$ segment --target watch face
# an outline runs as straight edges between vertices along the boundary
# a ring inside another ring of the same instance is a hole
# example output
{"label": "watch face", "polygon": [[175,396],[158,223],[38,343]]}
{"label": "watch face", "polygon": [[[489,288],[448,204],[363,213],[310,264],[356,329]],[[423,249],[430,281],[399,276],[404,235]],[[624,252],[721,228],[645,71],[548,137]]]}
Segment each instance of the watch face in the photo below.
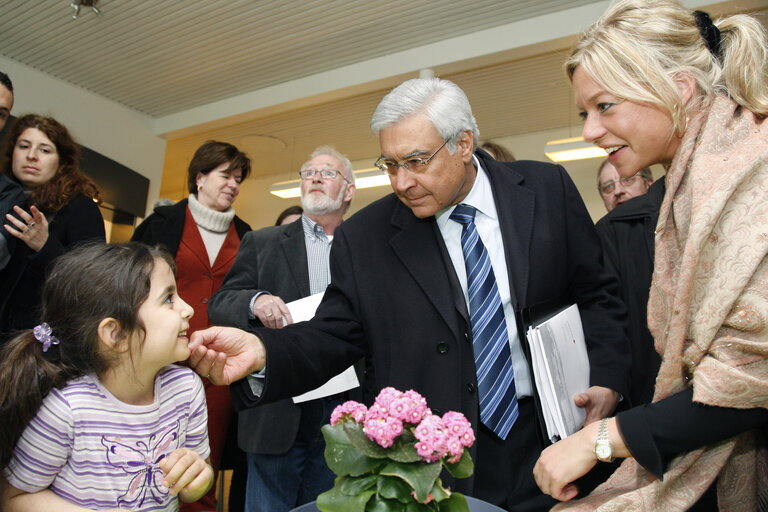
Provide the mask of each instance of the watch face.
{"label": "watch face", "polygon": [[612,450],[610,446],[603,444],[598,444],[595,448],[595,452],[598,458],[602,460],[603,459],[607,459],[611,458]]}

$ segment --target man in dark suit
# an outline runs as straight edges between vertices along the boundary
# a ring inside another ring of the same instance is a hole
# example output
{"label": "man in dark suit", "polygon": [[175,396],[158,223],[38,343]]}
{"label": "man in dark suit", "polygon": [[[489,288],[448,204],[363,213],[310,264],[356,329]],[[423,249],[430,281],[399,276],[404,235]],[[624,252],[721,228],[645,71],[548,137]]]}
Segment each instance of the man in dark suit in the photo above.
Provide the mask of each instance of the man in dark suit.
{"label": "man in dark suit", "polygon": [[[333,148],[326,146],[316,149],[301,168],[301,200],[304,212],[300,219],[284,226],[270,227],[246,234],[241,243],[237,257],[220,288],[211,298],[207,313],[212,322],[246,329],[257,327],[282,328],[284,320],[289,324],[293,322],[286,303],[324,291],[330,281],[329,254],[334,231],[341,223],[355,192],[354,177],[350,161]],[[334,474],[327,467],[324,457],[325,444],[320,429],[329,419],[333,408],[341,402],[337,397],[328,397],[295,404],[290,398],[260,407],[243,410],[238,413],[238,446],[248,454],[248,483],[246,493],[246,512],[285,512],[316,499],[317,495],[333,487]]]}
{"label": "man in dark suit", "polygon": [[[371,355],[377,388],[413,389],[425,396],[433,412],[460,411],[469,419],[478,436],[472,451],[476,471],[472,478],[450,483],[454,489],[512,510],[547,510],[555,501],[541,494],[530,473],[543,445],[538,433],[529,366],[523,353],[518,313],[545,304],[572,301],[579,305],[589,353],[591,388],[573,399],[587,410],[587,422],[610,415],[629,386],[628,342],[624,333],[624,308],[615,296],[615,281],[603,270],[600,245],[591,220],[575,187],[562,167],[534,162],[498,163],[476,148],[478,130],[466,96],[454,83],[437,79],[405,81],[385,97],[377,108],[370,125],[380,139],[381,157],[376,164],[389,174],[394,193],[362,209],[337,230],[331,257],[332,280],[314,319],[279,331],[255,330],[256,335],[216,327],[192,339],[192,363],[197,371],[225,383],[247,376],[232,387],[236,400],[245,407],[310,388],[365,354]],[[452,217],[460,203],[471,207],[479,236],[487,250],[498,290],[496,305],[502,309],[509,349],[498,349],[514,370],[513,382],[503,392],[514,396],[518,415],[507,432],[481,414],[483,387],[476,374],[474,349],[481,336],[475,334],[473,296],[468,296],[463,241],[464,227]]]}

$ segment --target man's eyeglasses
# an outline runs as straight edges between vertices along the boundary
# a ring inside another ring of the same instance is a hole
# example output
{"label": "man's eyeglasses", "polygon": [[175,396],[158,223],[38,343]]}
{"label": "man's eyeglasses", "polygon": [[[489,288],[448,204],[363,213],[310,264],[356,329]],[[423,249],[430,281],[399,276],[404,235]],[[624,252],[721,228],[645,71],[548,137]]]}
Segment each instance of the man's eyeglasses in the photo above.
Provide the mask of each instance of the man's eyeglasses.
{"label": "man's eyeglasses", "polygon": [[629,177],[623,177],[617,180],[601,183],[599,187],[600,191],[603,195],[608,195],[614,191],[617,183],[621,182],[622,185],[626,187],[631,186],[638,179],[644,179],[639,173]]}
{"label": "man's eyeglasses", "polygon": [[445,140],[428,158],[413,157],[409,158],[400,163],[380,157],[375,163],[375,166],[379,168],[381,171],[393,176],[397,174],[398,167],[403,167],[404,169],[413,173],[419,173],[424,171],[433,157],[448,143]]}
{"label": "man's eyeglasses", "polygon": [[308,179],[315,179],[315,176],[319,175],[320,178],[325,179],[334,179],[340,175],[348,184],[351,181],[340,171],[336,169],[311,169],[306,169],[299,172],[301,178],[305,180]]}

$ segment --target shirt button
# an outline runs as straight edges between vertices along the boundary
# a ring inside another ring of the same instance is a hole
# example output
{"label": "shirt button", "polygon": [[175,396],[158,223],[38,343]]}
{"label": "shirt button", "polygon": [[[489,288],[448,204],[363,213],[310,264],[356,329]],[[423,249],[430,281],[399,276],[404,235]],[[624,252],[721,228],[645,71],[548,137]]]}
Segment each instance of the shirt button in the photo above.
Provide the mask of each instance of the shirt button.
{"label": "shirt button", "polygon": [[437,345],[437,352],[440,354],[444,354],[448,352],[449,348],[448,344],[444,342],[439,342]]}
{"label": "shirt button", "polygon": [[209,300],[208,298],[204,298],[200,301],[204,304],[207,304]]}

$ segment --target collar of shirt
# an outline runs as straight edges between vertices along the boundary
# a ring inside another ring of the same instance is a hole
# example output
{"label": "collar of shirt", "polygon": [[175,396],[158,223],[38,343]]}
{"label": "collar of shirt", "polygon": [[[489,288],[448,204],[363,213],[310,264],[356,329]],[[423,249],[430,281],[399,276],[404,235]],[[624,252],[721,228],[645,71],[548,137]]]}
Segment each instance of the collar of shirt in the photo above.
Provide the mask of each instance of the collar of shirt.
{"label": "collar of shirt", "polygon": [[325,232],[322,226],[321,226],[311,219],[306,214],[302,214],[302,225],[305,238],[314,241],[321,241],[330,244],[332,237],[329,237]]}
{"label": "collar of shirt", "polygon": [[[478,216],[485,216],[494,223],[498,223],[497,212],[489,179],[485,171],[476,156],[473,155],[474,164],[477,171],[475,181],[470,191],[464,199],[460,202],[471,206],[477,209],[476,222],[479,220]],[[452,229],[455,225],[460,233],[461,229],[459,224],[450,220],[450,216],[456,205],[452,205],[442,210],[436,214],[436,220],[441,232],[445,232],[445,228]]]}

